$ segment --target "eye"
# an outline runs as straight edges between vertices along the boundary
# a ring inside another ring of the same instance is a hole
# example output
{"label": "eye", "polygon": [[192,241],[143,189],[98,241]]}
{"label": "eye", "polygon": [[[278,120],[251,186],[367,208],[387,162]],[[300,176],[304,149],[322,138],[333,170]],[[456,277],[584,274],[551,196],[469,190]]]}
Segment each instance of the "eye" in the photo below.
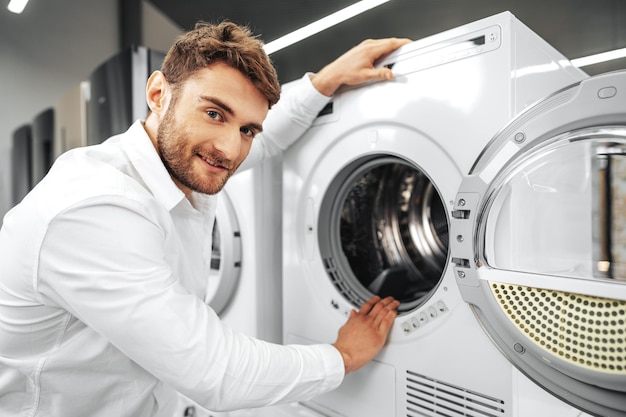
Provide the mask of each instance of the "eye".
{"label": "eye", "polygon": [[256,133],[253,129],[246,127],[242,127],[240,130],[244,135],[249,137],[253,137],[257,134]]}
{"label": "eye", "polygon": [[212,110],[209,110],[205,113],[212,119],[217,120],[221,120],[222,118],[220,113],[216,111]]}

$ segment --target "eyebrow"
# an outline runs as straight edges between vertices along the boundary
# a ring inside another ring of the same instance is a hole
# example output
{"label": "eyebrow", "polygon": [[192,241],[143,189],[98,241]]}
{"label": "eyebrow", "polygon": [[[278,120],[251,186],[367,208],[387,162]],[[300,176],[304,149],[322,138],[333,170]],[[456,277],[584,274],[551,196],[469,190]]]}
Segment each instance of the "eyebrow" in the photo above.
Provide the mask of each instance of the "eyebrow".
{"label": "eyebrow", "polygon": [[[220,108],[227,113],[231,115],[236,115],[232,108],[221,100],[215,97],[211,96],[200,95],[199,98],[203,101],[212,103]],[[255,130],[259,133],[263,131],[262,125],[253,122],[245,124],[249,127]]]}

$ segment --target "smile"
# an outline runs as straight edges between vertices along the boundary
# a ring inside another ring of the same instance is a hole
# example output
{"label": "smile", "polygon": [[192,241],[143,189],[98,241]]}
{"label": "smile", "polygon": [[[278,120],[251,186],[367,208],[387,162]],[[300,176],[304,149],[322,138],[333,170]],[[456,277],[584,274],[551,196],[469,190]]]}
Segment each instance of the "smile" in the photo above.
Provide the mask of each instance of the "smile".
{"label": "smile", "polygon": [[198,157],[204,161],[204,162],[212,167],[213,167],[224,170],[228,170],[228,167],[227,167],[212,159],[210,159],[199,154],[197,154]]}

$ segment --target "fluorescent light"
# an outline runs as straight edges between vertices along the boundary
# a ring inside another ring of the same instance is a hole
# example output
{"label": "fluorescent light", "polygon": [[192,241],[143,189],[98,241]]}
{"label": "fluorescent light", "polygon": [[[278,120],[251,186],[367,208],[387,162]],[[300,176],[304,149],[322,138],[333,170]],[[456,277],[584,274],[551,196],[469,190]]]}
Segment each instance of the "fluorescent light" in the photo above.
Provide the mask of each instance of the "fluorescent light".
{"label": "fluorescent light", "polygon": [[599,63],[617,59],[626,57],[626,48],[618,49],[597,54],[579,58],[571,60],[571,62],[574,66],[581,67],[587,66]]}
{"label": "fluorescent light", "polygon": [[390,0],[362,0],[312,23],[268,43],[264,47],[266,53],[270,54],[293,44],[335,25],[389,1]]}
{"label": "fluorescent light", "polygon": [[7,9],[12,12],[18,14],[22,13],[29,0],[11,0],[8,5]]}

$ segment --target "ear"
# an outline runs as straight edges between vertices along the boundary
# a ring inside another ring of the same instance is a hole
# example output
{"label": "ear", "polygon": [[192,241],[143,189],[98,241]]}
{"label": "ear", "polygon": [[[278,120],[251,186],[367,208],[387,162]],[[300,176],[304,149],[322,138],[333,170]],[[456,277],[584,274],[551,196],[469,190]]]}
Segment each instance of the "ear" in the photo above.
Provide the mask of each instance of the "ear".
{"label": "ear", "polygon": [[167,108],[169,84],[161,71],[154,71],[149,78],[146,85],[146,99],[150,111],[162,115]]}

